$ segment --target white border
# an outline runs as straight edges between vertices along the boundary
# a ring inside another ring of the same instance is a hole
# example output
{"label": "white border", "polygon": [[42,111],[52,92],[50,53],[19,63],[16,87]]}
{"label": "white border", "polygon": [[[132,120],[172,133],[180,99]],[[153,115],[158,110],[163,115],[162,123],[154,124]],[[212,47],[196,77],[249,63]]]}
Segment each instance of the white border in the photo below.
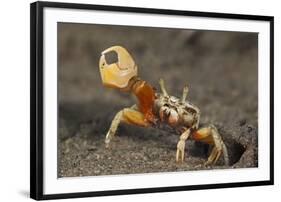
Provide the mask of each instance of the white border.
{"label": "white border", "polygon": [[[168,16],[156,14],[142,14],[119,12],[80,10],[70,9],[44,8],[43,12],[44,16],[44,68],[44,118],[43,116],[44,126],[43,137],[44,147],[43,194],[52,194],[82,192],[141,188],[174,186],[208,184],[253,181],[269,180],[269,133],[270,129],[269,118],[269,73],[270,69],[269,46],[269,22],[244,20],[225,19],[201,17],[175,16]],[[98,24],[124,25],[196,29],[234,31],[255,32],[259,33],[259,57],[258,61],[259,83],[259,127],[258,131],[259,149],[259,168],[217,170],[199,171],[194,171],[170,173],[140,174],[109,176],[102,176],[67,178],[57,178],[57,22],[69,22]]]}

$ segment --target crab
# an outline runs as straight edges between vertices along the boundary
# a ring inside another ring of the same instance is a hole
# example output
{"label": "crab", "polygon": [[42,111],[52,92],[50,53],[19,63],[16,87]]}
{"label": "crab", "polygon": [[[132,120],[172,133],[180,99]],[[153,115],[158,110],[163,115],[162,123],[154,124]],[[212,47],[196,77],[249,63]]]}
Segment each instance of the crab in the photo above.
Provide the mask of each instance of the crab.
{"label": "crab", "polygon": [[[184,161],[185,155],[185,148],[186,140],[190,139],[195,141],[199,141],[210,145],[212,148],[209,156],[204,165],[214,165],[223,154],[225,164],[228,165],[229,161],[227,149],[222,138],[217,129],[214,125],[210,125],[200,128],[199,129],[200,113],[200,109],[187,100],[189,88],[185,85],[181,98],[169,95],[165,87],[164,80],[160,79],[159,81],[161,92],[157,92],[149,83],[141,79],[137,74],[138,68],[134,60],[127,50],[121,46],[112,46],[101,53],[99,64],[99,67],[102,81],[104,86],[116,89],[134,94],[138,100],[138,104],[132,106],[121,110],[116,114],[106,135],[105,140],[105,146],[108,148],[115,134],[120,123],[129,124],[142,127],[151,127],[168,130],[178,134],[180,134],[177,145],[176,156],[176,162],[180,163]],[[111,63],[108,62],[107,56],[114,53],[117,59]]]}

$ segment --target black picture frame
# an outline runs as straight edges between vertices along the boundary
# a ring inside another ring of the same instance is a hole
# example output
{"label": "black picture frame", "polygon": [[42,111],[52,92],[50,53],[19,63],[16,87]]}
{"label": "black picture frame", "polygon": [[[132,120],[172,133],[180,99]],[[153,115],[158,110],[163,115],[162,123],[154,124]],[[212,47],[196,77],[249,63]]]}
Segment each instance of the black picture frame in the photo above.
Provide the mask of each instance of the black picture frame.
{"label": "black picture frame", "polygon": [[[180,191],[206,189],[237,187],[268,185],[274,185],[274,79],[274,17],[270,16],[247,15],[209,12],[200,12],[177,10],[171,10],[129,7],[94,5],[69,3],[47,2],[35,2],[30,5],[30,77],[30,149],[30,197],[37,200],[70,198],[100,196],[110,195],[133,194],[144,193],[163,192]],[[112,11],[136,13],[144,13],[169,15],[192,16],[216,18],[266,21],[270,23],[270,99],[270,158],[270,180],[262,181],[254,181],[235,183],[210,184],[186,186],[162,187],[122,190],[68,193],[47,195],[43,193],[43,130],[44,126],[43,121],[43,104],[44,106],[43,85],[43,27],[44,20],[43,9],[47,7],[54,8],[73,9],[107,11]]]}

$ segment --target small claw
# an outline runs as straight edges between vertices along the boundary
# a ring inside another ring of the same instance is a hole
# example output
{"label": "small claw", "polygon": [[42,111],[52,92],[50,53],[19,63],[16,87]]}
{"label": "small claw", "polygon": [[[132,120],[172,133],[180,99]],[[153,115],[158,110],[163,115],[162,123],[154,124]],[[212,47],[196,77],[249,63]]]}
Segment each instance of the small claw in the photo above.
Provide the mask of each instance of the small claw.
{"label": "small claw", "polygon": [[187,130],[186,130],[181,134],[180,139],[178,142],[177,147],[176,161],[179,162],[180,159],[182,163],[184,161],[185,149],[185,142],[188,138],[190,134],[190,129],[189,129]]}
{"label": "small claw", "polygon": [[178,149],[176,155],[176,162],[181,163],[184,161],[184,152]]}
{"label": "small claw", "polygon": [[184,154],[185,146],[185,142],[183,141],[179,141],[177,146],[176,161],[177,162],[183,162],[184,160],[184,156],[185,152]]}
{"label": "small claw", "polygon": [[184,159],[184,153],[182,151],[178,150],[177,149],[176,162],[178,163],[182,163]]}

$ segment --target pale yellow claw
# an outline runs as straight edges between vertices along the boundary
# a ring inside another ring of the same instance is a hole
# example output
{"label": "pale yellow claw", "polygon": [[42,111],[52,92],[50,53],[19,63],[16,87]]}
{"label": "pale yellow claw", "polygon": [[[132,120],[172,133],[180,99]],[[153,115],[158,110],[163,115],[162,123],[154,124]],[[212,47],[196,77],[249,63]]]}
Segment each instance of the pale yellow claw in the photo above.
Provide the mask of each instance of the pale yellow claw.
{"label": "pale yellow claw", "polygon": [[[120,46],[114,46],[109,48],[102,52],[102,54],[100,58],[99,65],[100,72],[103,84],[108,87],[120,89],[125,88],[128,84],[129,80],[135,76],[137,76],[137,71],[138,69],[132,57],[125,48],[124,48]],[[118,61],[114,63],[110,64],[108,64],[104,55],[112,51],[116,52],[116,53],[118,57]]]}

